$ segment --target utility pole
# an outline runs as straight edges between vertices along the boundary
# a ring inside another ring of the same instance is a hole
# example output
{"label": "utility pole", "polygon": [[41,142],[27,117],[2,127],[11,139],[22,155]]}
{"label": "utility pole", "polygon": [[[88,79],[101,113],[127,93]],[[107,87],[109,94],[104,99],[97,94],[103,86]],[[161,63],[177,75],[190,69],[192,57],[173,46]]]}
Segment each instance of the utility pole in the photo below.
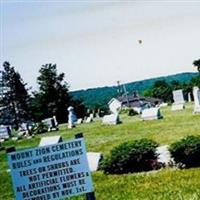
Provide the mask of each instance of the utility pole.
{"label": "utility pole", "polygon": [[128,97],[128,92],[127,92],[125,84],[123,84],[124,94],[126,98],[128,107],[130,107],[130,105]]}
{"label": "utility pole", "polygon": [[117,88],[118,96],[120,96],[122,95],[122,91],[119,79],[117,82],[117,86],[118,90]]}
{"label": "utility pole", "polygon": [[125,96],[127,102],[128,108],[130,105],[128,97],[128,92],[127,92],[125,84],[124,83],[122,87],[121,88],[120,82],[118,79],[117,84],[118,89],[118,93],[121,97],[121,95]]}

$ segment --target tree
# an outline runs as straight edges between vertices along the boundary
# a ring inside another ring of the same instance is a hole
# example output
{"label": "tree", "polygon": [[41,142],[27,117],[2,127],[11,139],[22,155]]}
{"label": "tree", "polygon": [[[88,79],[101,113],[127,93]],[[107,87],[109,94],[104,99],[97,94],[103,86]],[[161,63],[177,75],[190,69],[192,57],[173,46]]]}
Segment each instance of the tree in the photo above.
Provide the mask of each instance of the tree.
{"label": "tree", "polygon": [[200,73],[200,59],[196,60],[193,62],[193,64],[196,68],[197,67],[198,72]]}
{"label": "tree", "polygon": [[2,108],[1,115],[1,121],[0,123],[12,125],[17,129],[19,128],[19,124],[26,121],[31,119],[30,111],[29,109],[30,97],[26,88],[26,84],[23,81],[19,73],[15,71],[14,67],[11,67],[9,61],[8,63],[7,61],[3,63],[2,79],[1,92],[2,90],[1,101]]}
{"label": "tree", "polygon": [[158,80],[160,81],[156,81],[153,86],[152,89],[152,96],[156,98],[162,99],[165,102],[171,102],[173,98],[172,95],[172,89],[170,85],[164,80]]}
{"label": "tree", "polygon": [[170,83],[173,91],[174,90],[182,89],[183,86],[182,85],[179,81],[173,80],[174,81],[170,81],[172,82]]}
{"label": "tree", "polygon": [[65,122],[67,119],[67,108],[70,104],[70,97],[68,93],[69,86],[67,82],[64,81],[65,74],[63,73],[58,74],[57,71],[56,64],[44,64],[46,65],[42,65],[41,69],[39,71],[40,75],[37,79],[37,81],[39,85],[39,92],[35,93],[35,99],[33,100],[34,106],[35,119],[40,119],[40,120],[48,117],[52,117],[54,114],[57,118],[58,122]]}

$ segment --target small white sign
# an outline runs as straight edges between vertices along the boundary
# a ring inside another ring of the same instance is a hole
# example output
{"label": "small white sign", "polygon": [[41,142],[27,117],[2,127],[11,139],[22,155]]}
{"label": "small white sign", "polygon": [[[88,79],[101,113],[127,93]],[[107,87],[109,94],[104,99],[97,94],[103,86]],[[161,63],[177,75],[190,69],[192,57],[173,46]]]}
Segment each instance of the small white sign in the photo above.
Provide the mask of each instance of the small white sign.
{"label": "small white sign", "polygon": [[93,191],[92,181],[87,159],[86,155],[86,151],[84,139],[82,138],[69,141],[47,146],[29,149],[22,151],[14,152],[8,154],[8,158],[16,197],[16,200],[52,200],[65,198],[85,193],[88,193]]}

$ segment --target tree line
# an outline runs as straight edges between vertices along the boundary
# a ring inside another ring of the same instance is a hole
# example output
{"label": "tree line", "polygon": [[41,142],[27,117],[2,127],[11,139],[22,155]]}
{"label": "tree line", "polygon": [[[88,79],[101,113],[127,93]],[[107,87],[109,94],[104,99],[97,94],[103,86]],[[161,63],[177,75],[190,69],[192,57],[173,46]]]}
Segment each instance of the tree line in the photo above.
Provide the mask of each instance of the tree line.
{"label": "tree line", "polygon": [[[39,122],[43,119],[54,116],[55,115],[59,123],[67,122],[67,106],[74,106],[77,116],[83,118],[87,113],[86,108],[82,100],[73,98],[69,93],[69,84],[65,80],[65,73],[58,73],[56,64],[48,64],[42,65],[39,71],[39,76],[37,77],[38,91],[30,92],[30,90],[24,82],[20,74],[16,71],[14,66],[11,66],[9,62],[3,62],[3,69],[0,73],[1,77],[0,86],[0,124],[8,125],[12,125],[17,130],[22,122]],[[174,80],[169,83],[167,81],[163,80],[156,81],[153,86],[143,91],[143,95],[153,97],[159,98],[166,102],[173,102],[172,91],[178,89],[183,89],[186,97],[188,93],[192,93],[192,88],[196,86],[200,87],[200,59],[192,62],[199,72],[197,76],[191,79],[190,83],[183,83]]]}
{"label": "tree line", "polygon": [[58,73],[56,64],[46,64],[41,67],[39,71],[39,75],[37,78],[37,83],[39,87],[39,91],[30,92],[30,90],[24,82],[20,74],[16,71],[14,66],[11,66],[9,62],[3,62],[3,69],[1,72],[1,80],[0,91],[1,95],[0,102],[0,124],[8,125],[12,125],[17,130],[22,122],[38,122],[46,118],[51,117],[55,115],[59,123],[67,122],[67,106],[74,106],[77,113],[80,117],[83,117],[85,113],[85,108],[83,104],[80,100],[74,100],[69,94],[69,84],[65,80],[65,73]]}
{"label": "tree line", "polygon": [[192,92],[194,86],[198,86],[200,89],[200,59],[193,61],[193,65],[197,68],[198,73],[199,72],[197,76],[192,78],[188,83],[182,82],[184,83],[174,80],[169,83],[167,81],[163,80],[156,81],[151,88],[149,88],[143,91],[143,95],[157,98],[161,99],[165,102],[169,102],[169,103],[173,102],[173,98],[172,91],[175,90],[181,89],[183,90],[183,94],[186,100],[188,100],[188,94],[193,98]]}

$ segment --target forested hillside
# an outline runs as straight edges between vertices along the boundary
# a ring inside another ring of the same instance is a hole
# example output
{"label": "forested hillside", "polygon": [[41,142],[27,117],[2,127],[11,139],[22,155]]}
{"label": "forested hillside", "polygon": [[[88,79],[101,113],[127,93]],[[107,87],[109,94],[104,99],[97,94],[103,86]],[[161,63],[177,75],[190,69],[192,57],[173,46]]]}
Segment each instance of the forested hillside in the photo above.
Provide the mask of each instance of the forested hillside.
{"label": "forested hillside", "polygon": [[[116,86],[112,86],[108,87],[104,87],[94,88],[84,90],[80,90],[71,92],[70,93],[73,97],[74,98],[81,99],[87,107],[91,108],[106,107],[108,102],[112,97],[116,97],[118,94],[117,89],[119,88]],[[189,73],[183,73],[172,75],[155,78],[128,83],[125,84],[126,89],[129,94],[131,94],[135,91],[138,91],[142,95],[143,91],[151,87],[154,83],[155,82],[159,80],[164,80],[169,83],[174,80],[178,81],[182,83],[186,83],[190,81],[191,79],[197,75],[197,73],[191,73],[187,72]]]}

